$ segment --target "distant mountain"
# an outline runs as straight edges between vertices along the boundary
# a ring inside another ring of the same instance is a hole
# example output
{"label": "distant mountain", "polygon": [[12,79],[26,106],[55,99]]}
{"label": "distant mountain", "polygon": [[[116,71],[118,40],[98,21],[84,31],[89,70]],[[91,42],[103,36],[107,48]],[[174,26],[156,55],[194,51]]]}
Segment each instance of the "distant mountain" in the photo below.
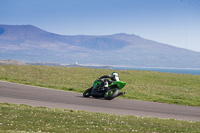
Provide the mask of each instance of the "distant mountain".
{"label": "distant mountain", "polygon": [[48,32],[31,25],[0,25],[0,60],[4,60],[9,59],[25,61],[36,62],[45,62],[62,63],[71,64],[77,62],[81,64],[92,64],[115,65],[129,66],[146,67],[164,67],[187,68],[200,68],[200,52],[196,52],[189,50],[176,47],[146,39],[132,34],[132,35],[122,33],[118,34],[110,35],[99,36],[79,35],[74,36],[64,35],[60,35]]}

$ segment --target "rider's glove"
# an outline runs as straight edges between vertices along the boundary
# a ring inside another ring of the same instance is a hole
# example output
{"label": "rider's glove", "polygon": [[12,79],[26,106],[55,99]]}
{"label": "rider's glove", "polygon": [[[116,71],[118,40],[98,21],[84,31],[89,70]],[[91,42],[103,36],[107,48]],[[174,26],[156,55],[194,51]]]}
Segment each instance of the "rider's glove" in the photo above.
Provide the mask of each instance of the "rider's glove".
{"label": "rider's glove", "polygon": [[101,77],[99,77],[97,78],[101,81],[103,81]]}

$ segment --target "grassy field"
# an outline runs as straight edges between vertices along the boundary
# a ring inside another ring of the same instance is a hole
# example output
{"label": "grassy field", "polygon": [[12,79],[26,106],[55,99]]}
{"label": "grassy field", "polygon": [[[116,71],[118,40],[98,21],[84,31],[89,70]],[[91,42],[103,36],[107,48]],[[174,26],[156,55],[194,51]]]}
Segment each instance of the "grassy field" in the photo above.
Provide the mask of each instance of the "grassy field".
{"label": "grassy field", "polygon": [[[127,84],[123,90],[127,93],[120,98],[124,98],[142,100],[158,102],[177,104],[195,106],[200,106],[200,75],[178,74],[157,72],[149,71],[125,70],[116,70],[119,74],[121,80],[127,82]],[[99,69],[78,67],[64,67],[42,66],[30,66],[8,65],[0,65],[0,80],[10,81],[13,82],[31,85],[51,88],[72,91],[78,92],[82,92],[91,86],[94,80],[98,78],[99,76],[111,74],[114,70]]]}
{"label": "grassy field", "polygon": [[83,133],[85,132],[90,133],[96,132],[94,133],[106,132],[110,133],[123,132],[155,133],[171,132],[176,133],[174,132],[189,133],[200,133],[200,122],[195,122],[181,121],[170,119],[163,119],[151,118],[128,116],[123,116],[110,114],[98,113],[92,113],[81,111],[62,109],[55,109],[40,107],[33,107],[25,105],[19,105],[3,103],[0,103],[0,132],[4,133],[8,133],[39,132],[59,132],[57,133],[66,132],[79,132]]}

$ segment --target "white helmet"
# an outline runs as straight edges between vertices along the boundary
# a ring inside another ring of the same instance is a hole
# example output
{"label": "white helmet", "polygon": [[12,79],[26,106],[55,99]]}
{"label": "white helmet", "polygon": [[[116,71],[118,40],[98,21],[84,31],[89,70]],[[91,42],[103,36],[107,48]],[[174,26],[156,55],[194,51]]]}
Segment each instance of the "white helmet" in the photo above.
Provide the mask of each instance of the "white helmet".
{"label": "white helmet", "polygon": [[117,72],[113,72],[111,75],[112,77],[113,75],[116,81],[120,81],[119,77]]}

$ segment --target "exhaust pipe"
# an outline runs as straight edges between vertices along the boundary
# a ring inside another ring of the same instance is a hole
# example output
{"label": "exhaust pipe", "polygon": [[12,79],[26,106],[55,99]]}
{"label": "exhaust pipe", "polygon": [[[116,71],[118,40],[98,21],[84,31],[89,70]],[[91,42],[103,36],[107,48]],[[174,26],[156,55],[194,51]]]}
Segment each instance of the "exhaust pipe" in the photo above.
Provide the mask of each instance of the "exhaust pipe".
{"label": "exhaust pipe", "polygon": [[116,96],[120,96],[125,94],[125,92],[121,92]]}

